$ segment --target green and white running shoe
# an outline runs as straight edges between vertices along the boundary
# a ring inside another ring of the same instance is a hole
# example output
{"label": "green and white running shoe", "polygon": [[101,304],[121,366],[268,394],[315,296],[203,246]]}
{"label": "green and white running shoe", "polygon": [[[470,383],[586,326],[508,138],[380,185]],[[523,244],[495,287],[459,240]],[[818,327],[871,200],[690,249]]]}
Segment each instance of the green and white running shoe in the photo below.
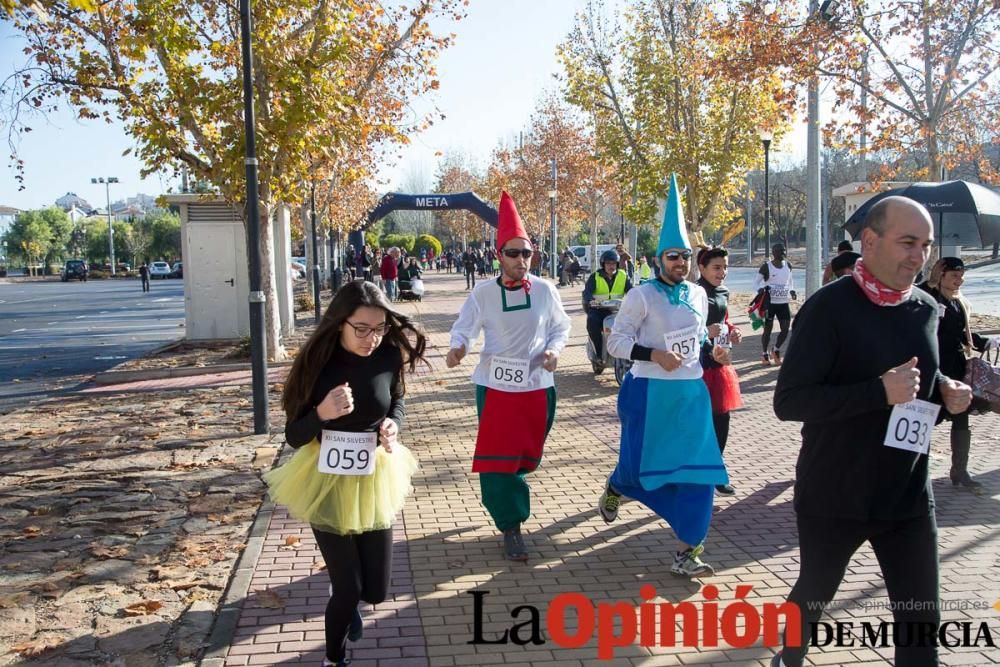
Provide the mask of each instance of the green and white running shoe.
{"label": "green and white running shoe", "polygon": [[704,551],[704,545],[699,545],[676,554],[671,569],[671,573],[680,576],[695,578],[706,576],[710,576],[714,574],[714,568],[708,564],[702,561],[700,557]]}

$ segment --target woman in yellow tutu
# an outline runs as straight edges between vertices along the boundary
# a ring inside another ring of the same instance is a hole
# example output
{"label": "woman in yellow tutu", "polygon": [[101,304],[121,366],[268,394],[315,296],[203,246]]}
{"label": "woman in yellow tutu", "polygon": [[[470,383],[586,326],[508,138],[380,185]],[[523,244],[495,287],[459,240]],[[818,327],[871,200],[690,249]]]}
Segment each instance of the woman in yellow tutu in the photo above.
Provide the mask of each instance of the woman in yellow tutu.
{"label": "woman in yellow tutu", "polygon": [[285,433],[288,444],[298,450],[288,463],[264,475],[272,500],[287,506],[292,517],[310,524],[327,567],[333,590],[325,615],[326,657],[322,665],[345,665],[346,640],[356,641],[362,636],[362,620],[357,608],[360,600],[377,605],[387,596],[391,568],[393,519],[410,491],[410,478],[417,468],[415,457],[396,439],[404,416],[405,372],[414,370],[418,361],[422,361],[427,339],[410,319],[392,308],[376,285],[360,280],[349,283],[338,292],[315,331],[297,355],[285,385],[283,405],[287,418]]}

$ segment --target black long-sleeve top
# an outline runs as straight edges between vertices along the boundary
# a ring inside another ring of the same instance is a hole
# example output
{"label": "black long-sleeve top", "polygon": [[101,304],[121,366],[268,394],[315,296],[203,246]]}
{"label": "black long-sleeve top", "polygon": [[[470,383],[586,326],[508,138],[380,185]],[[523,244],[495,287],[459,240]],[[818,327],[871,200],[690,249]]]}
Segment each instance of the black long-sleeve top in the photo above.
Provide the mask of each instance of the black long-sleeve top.
{"label": "black long-sleeve top", "polygon": [[951,378],[962,381],[966,371],[966,359],[964,346],[971,337],[973,349],[980,352],[985,351],[989,339],[973,332],[966,333],[969,325],[966,314],[958,300],[945,297],[942,293],[925,282],[917,286],[930,294],[939,305],[938,341],[940,354],[940,364],[941,372]]}
{"label": "black long-sleeve top", "polygon": [[[319,437],[323,429],[351,432],[375,432],[386,417],[393,419],[400,428],[405,414],[405,406],[400,378],[403,363],[401,350],[385,341],[368,357],[359,356],[338,347],[330,361],[322,370],[315,384],[310,403],[297,418],[286,423],[285,436],[288,444],[294,448],[300,447]],[[354,409],[351,413],[337,419],[324,421],[319,417],[316,408],[330,390],[347,382],[353,393]]]}
{"label": "black long-sleeve top", "polygon": [[[715,287],[701,276],[696,283],[705,289],[708,299],[708,315],[706,324],[709,326],[713,324],[722,324],[724,331],[727,326],[726,321],[728,306],[729,290],[724,286]],[[714,346],[711,338],[706,338],[701,348],[700,355],[700,363],[703,368],[717,368],[722,366],[711,357]]]}
{"label": "black long-sleeve top", "polygon": [[932,511],[934,501],[929,481],[927,456],[883,445],[892,407],[888,405],[881,375],[917,356],[920,375],[919,399],[940,402],[937,335],[938,309],[932,298],[917,288],[904,303],[890,308],[872,304],[852,278],[842,278],[818,290],[803,306],[795,319],[790,342],[778,378],[774,396],[774,411],[780,420],[802,422],[802,444],[796,466],[794,507],[801,514],[857,519],[861,521],[912,518]]}

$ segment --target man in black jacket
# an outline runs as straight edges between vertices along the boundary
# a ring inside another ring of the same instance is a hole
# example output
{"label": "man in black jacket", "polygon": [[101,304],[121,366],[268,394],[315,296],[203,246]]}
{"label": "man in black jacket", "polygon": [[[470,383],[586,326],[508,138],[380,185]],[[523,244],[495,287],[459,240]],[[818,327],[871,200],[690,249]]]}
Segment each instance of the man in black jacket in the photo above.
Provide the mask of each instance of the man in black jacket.
{"label": "man in black jacket", "polygon": [[937,308],[932,298],[911,285],[933,242],[932,221],[924,208],[910,199],[890,196],[871,208],[862,235],[862,256],[850,278],[832,283],[811,296],[797,316],[785,363],[781,368],[774,395],[774,410],[779,419],[803,422],[802,445],[797,461],[794,498],[800,546],[800,573],[788,599],[799,606],[802,622],[799,637],[786,632],[784,650],[771,661],[773,666],[799,667],[803,662],[813,624],[819,620],[823,606],[834,598],[853,553],[866,541],[870,542],[880,565],[900,637],[895,649],[896,664],[911,667],[938,664],[935,644],[939,622],[939,573],[933,497],[928,474],[928,446],[940,403],[951,413],[963,412],[972,400],[970,387],[945,377],[938,368]]}

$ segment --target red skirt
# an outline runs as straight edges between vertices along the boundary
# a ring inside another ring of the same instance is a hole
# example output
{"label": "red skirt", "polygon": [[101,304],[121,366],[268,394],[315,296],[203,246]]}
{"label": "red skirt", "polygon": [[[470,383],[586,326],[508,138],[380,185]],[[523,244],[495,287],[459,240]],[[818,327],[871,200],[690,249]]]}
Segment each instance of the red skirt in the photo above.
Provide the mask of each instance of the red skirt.
{"label": "red skirt", "polygon": [[552,424],[555,407],[555,388],[542,389],[525,392],[509,392],[477,386],[477,406],[479,414],[479,425],[472,471],[478,473],[508,473],[529,472],[535,470],[541,461],[545,439]]}
{"label": "red skirt", "polygon": [[738,377],[732,364],[719,367],[703,369],[703,379],[710,394],[713,414],[719,414],[726,413],[744,406],[741,396]]}

